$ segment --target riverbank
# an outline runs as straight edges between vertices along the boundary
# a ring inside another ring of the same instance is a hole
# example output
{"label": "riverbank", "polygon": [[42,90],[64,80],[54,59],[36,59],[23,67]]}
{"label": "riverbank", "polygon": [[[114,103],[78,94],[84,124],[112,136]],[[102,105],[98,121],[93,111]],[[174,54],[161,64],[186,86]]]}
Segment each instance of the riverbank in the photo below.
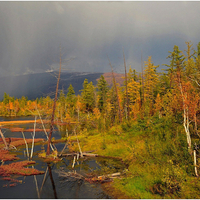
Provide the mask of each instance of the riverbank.
{"label": "riverbank", "polygon": [[[21,120],[5,121],[0,121],[0,126],[15,124],[27,124],[36,123],[34,122],[38,123],[42,123],[46,124],[50,123],[50,120],[42,120],[42,121],[39,119],[35,120]],[[62,125],[72,124],[76,124],[76,122],[69,122],[71,123],[65,122],[59,122],[55,121],[54,124],[57,124],[61,126]]]}
{"label": "riverbank", "polygon": [[[146,198],[150,199],[171,198],[200,198],[199,190],[200,188],[200,184],[197,177],[195,177],[193,158],[188,152],[186,138],[182,124],[178,124],[169,119],[168,120],[153,118],[150,120],[145,120],[140,122],[126,123],[112,127],[111,129],[104,133],[100,133],[96,130],[88,130],[81,131],[78,137],[82,151],[91,151],[91,150],[100,155],[119,157],[128,166],[123,175],[118,180],[117,178],[111,183],[109,183],[109,188],[104,187],[108,193],[116,198],[120,194],[120,198]],[[77,143],[69,143],[69,148],[74,151],[78,152],[79,148]],[[75,139],[77,137],[71,136],[68,141]]]}
{"label": "riverbank", "polygon": [[[197,177],[195,176],[193,160],[188,151],[184,130],[181,123],[174,123],[173,119],[167,119],[152,118],[149,120],[143,120],[115,125],[107,131],[101,132],[96,129],[83,129],[75,136],[70,135],[67,139],[68,147],[71,151],[79,152],[81,147],[82,152],[90,152],[109,158],[117,158],[125,165],[119,178],[114,178],[112,183],[105,183],[101,186],[109,195],[115,198],[131,199],[136,198],[160,199],[163,198],[194,198],[192,199],[200,198],[199,189],[200,191],[200,184]],[[107,167],[101,171],[106,174],[110,173],[110,169]],[[11,141],[11,144],[15,146],[20,142],[15,139],[17,141]],[[25,123],[35,122],[35,120],[27,120]],[[19,121],[10,121],[9,123],[17,123]],[[21,137],[22,144],[24,144],[24,142]]]}
{"label": "riverbank", "polygon": [[[33,120],[20,120],[6,121],[0,121],[0,126],[6,125],[17,124],[24,124],[35,123],[35,122],[37,123],[41,123],[41,120],[39,119],[35,120],[37,121]],[[43,123],[48,123],[51,121],[47,120],[43,120]]]}

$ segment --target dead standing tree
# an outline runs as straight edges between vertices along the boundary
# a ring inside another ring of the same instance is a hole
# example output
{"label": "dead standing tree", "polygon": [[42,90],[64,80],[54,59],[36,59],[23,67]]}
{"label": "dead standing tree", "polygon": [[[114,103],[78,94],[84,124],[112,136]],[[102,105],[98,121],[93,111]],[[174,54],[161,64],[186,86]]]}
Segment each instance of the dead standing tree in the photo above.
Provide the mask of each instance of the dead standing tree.
{"label": "dead standing tree", "polygon": [[50,130],[48,139],[47,150],[47,155],[51,154],[50,153],[50,146],[51,140],[53,129],[54,122],[54,118],[56,106],[57,97],[58,93],[59,81],[60,81],[61,67],[62,63],[61,54],[61,45],[60,47],[60,64],[58,77],[57,81],[56,92],[54,101],[52,115],[51,119]]}

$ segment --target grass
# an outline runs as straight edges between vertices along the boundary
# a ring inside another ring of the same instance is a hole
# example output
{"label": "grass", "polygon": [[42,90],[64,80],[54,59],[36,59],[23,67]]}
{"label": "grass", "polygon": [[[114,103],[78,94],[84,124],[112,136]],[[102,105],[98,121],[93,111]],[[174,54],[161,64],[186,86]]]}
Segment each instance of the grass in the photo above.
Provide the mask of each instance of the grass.
{"label": "grass", "polygon": [[[112,189],[112,194],[114,197],[113,191],[120,192],[120,197],[133,198],[156,199],[159,198],[200,198],[200,184],[194,174],[194,170],[192,157],[188,153],[186,138],[182,125],[178,123],[173,122],[173,119],[159,119],[155,117],[147,120],[138,120],[138,122],[126,123],[112,127],[107,133],[99,133],[95,130],[88,130],[78,136],[82,150],[85,151],[95,150],[95,153],[102,155],[120,157],[128,166],[128,170],[122,179],[115,179],[112,185],[115,189]],[[71,147],[75,151],[79,151],[75,142]],[[73,135],[70,139],[75,139]]]}

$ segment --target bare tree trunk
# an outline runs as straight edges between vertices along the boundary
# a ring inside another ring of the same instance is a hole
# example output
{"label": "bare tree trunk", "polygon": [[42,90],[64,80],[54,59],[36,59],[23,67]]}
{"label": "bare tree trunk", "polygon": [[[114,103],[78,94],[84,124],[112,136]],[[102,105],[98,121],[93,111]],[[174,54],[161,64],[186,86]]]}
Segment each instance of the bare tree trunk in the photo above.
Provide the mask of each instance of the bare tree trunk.
{"label": "bare tree trunk", "polygon": [[4,136],[1,130],[1,127],[0,129],[0,134],[5,145],[5,148],[7,151],[8,147],[8,146]]}
{"label": "bare tree trunk", "polygon": [[35,135],[36,121],[36,115],[35,117],[34,130],[32,143],[32,147],[30,157],[32,160],[34,146],[34,141]]}
{"label": "bare tree trunk", "polygon": [[[39,111],[37,108],[37,105],[36,108],[41,121],[44,131],[46,135],[48,141],[48,135],[45,128],[44,124]],[[52,150],[53,152],[54,150],[52,144],[50,142],[50,146]]]}
{"label": "bare tree trunk", "polygon": [[122,118],[120,105],[119,100],[118,92],[116,84],[115,76],[114,75],[113,68],[109,59],[107,60],[109,60],[109,64],[111,68],[112,72],[113,80],[113,82],[115,89],[117,97],[118,107],[119,116],[120,122],[122,122]]}
{"label": "bare tree trunk", "polygon": [[78,145],[81,157],[83,157],[82,151],[80,146],[79,141],[77,137],[76,130],[74,130],[74,134],[75,133]]}
{"label": "bare tree trunk", "polygon": [[194,150],[194,162],[195,174],[198,178],[199,176],[197,171],[196,158],[196,150]]}
{"label": "bare tree trunk", "polygon": [[59,84],[60,77],[61,71],[61,62],[62,64],[61,55],[61,46],[60,49],[60,62],[59,73],[57,81],[56,91],[53,107],[53,109],[51,121],[50,131],[48,140],[47,149],[47,155],[51,154],[50,153],[50,146],[51,140],[53,129],[54,118],[56,106],[57,97]]}
{"label": "bare tree trunk", "polygon": [[128,117],[127,117],[129,121],[130,112],[129,105],[128,92],[128,88],[127,83],[128,85],[127,81],[127,77],[126,64],[124,52],[123,50],[124,63],[125,71],[125,77],[126,91],[126,99],[127,103],[126,108],[127,106]]}
{"label": "bare tree trunk", "polygon": [[24,133],[23,132],[22,130],[22,134],[26,147],[27,155],[28,159],[29,157],[28,144],[27,144]]}
{"label": "bare tree trunk", "polygon": [[191,144],[191,140],[189,128],[189,109],[185,102],[185,100],[187,96],[188,95],[183,93],[183,89],[182,87],[180,75],[177,74],[178,82],[182,98],[183,105],[183,109],[184,113],[183,114],[184,120],[183,125],[185,130],[188,146],[188,150],[191,155],[192,153]]}

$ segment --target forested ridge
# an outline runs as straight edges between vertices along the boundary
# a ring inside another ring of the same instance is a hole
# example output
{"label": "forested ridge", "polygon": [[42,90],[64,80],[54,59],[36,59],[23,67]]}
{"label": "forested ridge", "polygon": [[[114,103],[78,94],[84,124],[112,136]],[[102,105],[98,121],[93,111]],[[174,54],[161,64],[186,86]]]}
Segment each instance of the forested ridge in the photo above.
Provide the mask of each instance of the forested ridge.
{"label": "forested ridge", "polygon": [[[90,150],[94,150],[98,153],[103,155],[120,157],[127,164],[127,168],[122,179],[115,180],[113,186],[113,191],[118,190],[127,198],[200,198],[200,184],[198,179],[200,163],[199,155],[200,137],[200,107],[199,109],[200,97],[199,93],[200,85],[200,42],[195,48],[191,42],[186,42],[185,50],[181,50],[175,45],[168,55],[169,65],[163,64],[163,69],[161,73],[157,71],[158,66],[153,65],[153,58],[149,57],[144,62],[142,72],[138,72],[130,66],[126,66],[125,55],[124,58],[124,68],[125,72],[123,85],[118,84],[113,73],[113,83],[110,87],[102,74],[96,85],[86,79],[84,80],[80,95],[75,95],[74,88],[70,85],[66,94],[61,90],[56,104],[55,120],[63,122],[76,122],[77,126],[77,134],[79,138],[82,149],[86,151]],[[5,93],[3,99],[0,103],[0,116],[17,116],[38,115],[38,110],[41,115],[48,117],[52,114],[53,100],[49,96],[38,98],[35,100],[29,100],[25,97],[17,98],[11,97]],[[71,147],[75,152],[78,147],[75,145]],[[110,61],[111,70],[112,72],[112,65]]]}

